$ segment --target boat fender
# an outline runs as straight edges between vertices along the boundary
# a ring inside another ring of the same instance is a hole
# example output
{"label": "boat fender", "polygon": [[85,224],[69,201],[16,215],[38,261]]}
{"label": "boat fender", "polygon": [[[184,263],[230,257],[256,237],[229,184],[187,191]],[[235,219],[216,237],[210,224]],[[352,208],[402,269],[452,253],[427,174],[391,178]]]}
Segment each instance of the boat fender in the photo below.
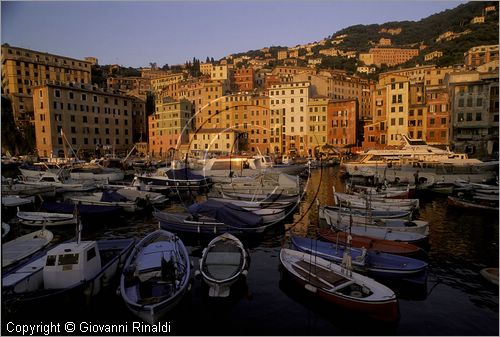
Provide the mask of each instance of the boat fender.
{"label": "boat fender", "polygon": [[305,284],[305,289],[313,293],[316,293],[317,292],[317,288],[310,284]]}

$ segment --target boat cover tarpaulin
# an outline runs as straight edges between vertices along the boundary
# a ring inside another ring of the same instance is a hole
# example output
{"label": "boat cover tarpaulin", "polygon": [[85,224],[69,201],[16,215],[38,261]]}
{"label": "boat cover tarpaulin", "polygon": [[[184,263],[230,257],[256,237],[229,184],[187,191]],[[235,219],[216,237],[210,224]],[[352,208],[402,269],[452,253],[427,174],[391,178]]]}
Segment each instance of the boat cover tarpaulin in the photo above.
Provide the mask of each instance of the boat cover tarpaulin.
{"label": "boat cover tarpaulin", "polygon": [[114,191],[110,190],[106,190],[102,192],[101,201],[108,202],[124,202],[128,201],[128,199],[122,195]]}
{"label": "boat cover tarpaulin", "polygon": [[167,176],[171,179],[182,180],[201,180],[206,178],[204,176],[192,173],[189,169],[185,168],[180,168],[182,169],[173,169],[169,170],[166,172]]}
{"label": "boat cover tarpaulin", "polygon": [[[93,205],[78,205],[80,215],[85,215],[98,214],[103,215],[108,213],[112,213],[119,212],[122,208],[119,206]],[[49,212],[60,213],[72,214],[74,212],[75,204],[69,203],[56,202],[44,201],[41,206],[41,208]]]}
{"label": "boat cover tarpaulin", "polygon": [[205,202],[201,203],[196,203],[190,206],[187,210],[192,214],[198,214],[213,218],[228,225],[236,227],[255,227],[262,226],[263,222],[262,217],[250,211],[248,211],[238,206],[226,203],[223,203],[209,199]]}

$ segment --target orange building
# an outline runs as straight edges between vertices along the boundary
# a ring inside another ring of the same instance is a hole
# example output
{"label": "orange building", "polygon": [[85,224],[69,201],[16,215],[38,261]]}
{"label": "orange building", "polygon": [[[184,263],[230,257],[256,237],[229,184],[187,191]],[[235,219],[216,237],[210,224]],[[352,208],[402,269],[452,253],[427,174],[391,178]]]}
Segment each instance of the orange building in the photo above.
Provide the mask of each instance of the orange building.
{"label": "orange building", "polygon": [[249,94],[234,94],[223,97],[221,119],[223,123],[220,127],[230,128],[236,131],[240,134],[246,134],[245,141],[241,142],[241,149],[255,153],[270,153],[270,147],[269,139],[270,133],[270,116],[269,97]]}
{"label": "orange building", "polygon": [[164,98],[156,101],[155,113],[148,117],[149,129],[149,151],[153,157],[165,158],[172,155],[179,149],[182,144],[187,144],[189,140],[189,133],[191,130],[192,103],[184,99],[177,101],[170,98]]}
{"label": "orange building", "polygon": [[449,123],[450,119],[449,96],[446,86],[426,87],[427,122],[426,133],[426,141],[430,144],[449,144]]}
{"label": "orange building", "polygon": [[380,66],[383,64],[390,66],[392,66],[404,63],[413,58],[418,56],[419,50],[417,49],[388,48],[371,48],[369,53],[373,55],[373,64]]}
{"label": "orange building", "polygon": [[235,69],[233,74],[232,89],[235,91],[251,91],[255,88],[254,81],[254,71],[252,67],[247,68],[243,67],[244,68]]}
{"label": "orange building", "polygon": [[327,130],[328,144],[339,147],[345,147],[348,145],[356,145],[356,137],[358,113],[358,104],[356,99],[346,99],[348,100],[329,101],[327,109]]}

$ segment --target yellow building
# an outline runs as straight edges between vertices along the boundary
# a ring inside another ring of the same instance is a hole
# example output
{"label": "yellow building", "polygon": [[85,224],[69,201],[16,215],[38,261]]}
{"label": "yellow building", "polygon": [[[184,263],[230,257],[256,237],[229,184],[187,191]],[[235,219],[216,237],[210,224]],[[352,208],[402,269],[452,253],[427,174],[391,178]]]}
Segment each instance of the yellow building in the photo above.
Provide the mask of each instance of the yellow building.
{"label": "yellow building", "polygon": [[470,23],[473,24],[480,24],[485,22],[485,17],[483,16],[476,16],[472,19],[471,19]]}
{"label": "yellow building", "polygon": [[230,79],[230,70],[228,66],[229,65],[214,65],[212,66],[211,75],[211,79],[214,81],[229,81]]}
{"label": "yellow building", "polygon": [[239,93],[224,96],[222,101],[222,110],[217,119],[222,122],[215,125],[219,128],[230,129],[237,131],[241,134],[246,134],[245,141],[241,145],[240,150],[248,151],[254,153],[268,153],[272,151],[269,140],[270,130],[270,118],[269,97],[263,95]]}
{"label": "yellow building", "polygon": [[287,58],[288,58],[288,51],[286,50],[282,50],[278,51],[277,55],[277,59],[279,60],[283,60]]}
{"label": "yellow building", "polygon": [[433,60],[433,59],[442,57],[443,56],[443,52],[439,51],[432,51],[434,52],[429,53],[424,56],[424,60],[427,61]]}
{"label": "yellow building", "polygon": [[200,63],[200,71],[203,75],[207,75],[210,76],[212,71],[212,67],[213,67],[212,63]]}
{"label": "yellow building", "polygon": [[404,135],[408,134],[408,115],[410,98],[409,97],[409,87],[410,83],[407,77],[396,75],[391,75],[389,76],[381,76],[377,87],[382,86],[386,88],[386,95],[385,104],[386,110],[385,112],[387,124],[387,145],[400,145],[400,135]]}
{"label": "yellow building", "polygon": [[183,80],[186,76],[184,73],[178,73],[174,74],[171,74],[166,76],[154,78],[155,79],[151,79],[151,88],[154,92],[158,92],[163,90],[164,89],[170,84],[177,83]]}
{"label": "yellow building", "polygon": [[307,113],[307,121],[306,136],[309,140],[309,149],[312,155],[316,155],[321,151],[321,147],[327,143],[327,110],[329,101],[328,97],[318,97],[314,98],[310,98],[308,102]]}
{"label": "yellow building", "polygon": [[80,84],[58,84],[50,83],[32,87],[34,108],[36,144],[38,153],[42,157],[55,156],[62,156],[69,153],[69,145],[76,151],[77,150],[93,153],[96,147],[103,146],[111,148],[115,151],[125,153],[133,144],[132,139],[133,117],[132,113],[134,98],[117,94],[113,90],[96,88],[90,85]]}
{"label": "yellow building", "polygon": [[391,46],[392,42],[391,39],[387,38],[380,38],[379,43],[380,46]]}
{"label": "yellow building", "polygon": [[272,85],[269,90],[271,117],[271,141],[273,152],[290,153],[300,155],[306,155],[308,147],[308,140],[306,136],[307,124],[307,107],[309,99],[309,82],[295,82],[293,83],[288,83]]}
{"label": "yellow building", "polygon": [[195,152],[203,151],[209,153],[221,153],[234,154],[239,152],[239,145],[241,141],[238,132],[231,129],[203,129],[189,135],[189,147],[190,151]]}
{"label": "yellow building", "polygon": [[60,82],[91,83],[91,62],[46,53],[27,49],[14,47],[7,44],[2,44],[2,93],[7,95],[11,98],[14,118],[19,124],[26,123],[29,121],[33,122],[34,111],[33,106],[32,87],[35,86],[46,84],[50,81]]}

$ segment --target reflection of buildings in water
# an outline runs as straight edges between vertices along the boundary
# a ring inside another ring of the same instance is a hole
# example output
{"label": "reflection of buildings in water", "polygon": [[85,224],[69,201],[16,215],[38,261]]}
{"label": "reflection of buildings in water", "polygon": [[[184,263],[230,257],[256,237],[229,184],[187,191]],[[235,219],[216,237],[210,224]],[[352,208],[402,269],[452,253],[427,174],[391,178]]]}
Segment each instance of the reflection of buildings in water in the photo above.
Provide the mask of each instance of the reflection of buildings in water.
{"label": "reflection of buildings in water", "polygon": [[326,168],[313,170],[306,187],[306,194],[300,205],[300,213],[298,212],[294,214],[294,225],[292,230],[292,234],[301,236],[312,237],[316,237],[319,224],[318,213],[318,200],[320,205],[334,205],[332,188],[334,185],[337,191],[344,191],[344,184],[339,175],[339,171],[338,167],[324,167]]}

